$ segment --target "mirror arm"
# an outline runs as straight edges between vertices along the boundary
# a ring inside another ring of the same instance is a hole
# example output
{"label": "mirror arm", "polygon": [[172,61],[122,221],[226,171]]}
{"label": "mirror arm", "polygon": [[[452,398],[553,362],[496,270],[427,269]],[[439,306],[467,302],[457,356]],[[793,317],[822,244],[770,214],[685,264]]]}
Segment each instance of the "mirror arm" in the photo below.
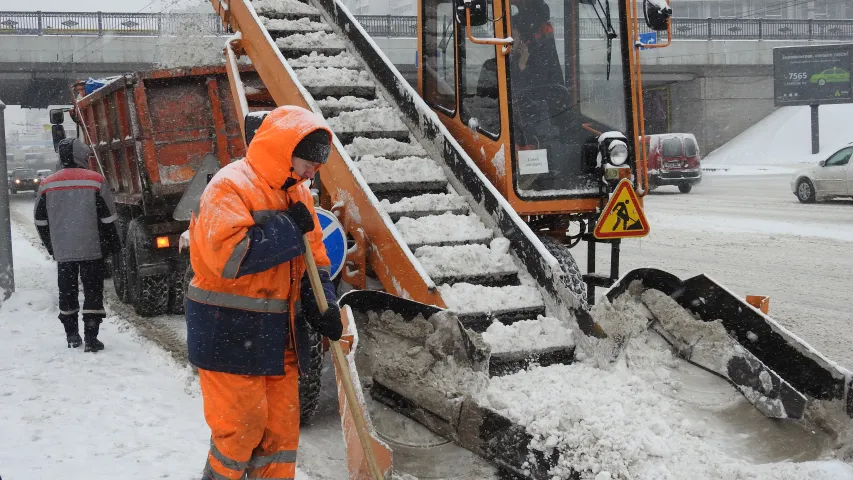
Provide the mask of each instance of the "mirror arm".
{"label": "mirror arm", "polygon": [[502,45],[501,54],[506,55],[510,53],[514,41],[512,37],[502,39],[498,38],[477,38],[473,36],[471,28],[470,9],[470,0],[465,1],[466,21],[466,33],[468,38],[472,43],[484,45]]}

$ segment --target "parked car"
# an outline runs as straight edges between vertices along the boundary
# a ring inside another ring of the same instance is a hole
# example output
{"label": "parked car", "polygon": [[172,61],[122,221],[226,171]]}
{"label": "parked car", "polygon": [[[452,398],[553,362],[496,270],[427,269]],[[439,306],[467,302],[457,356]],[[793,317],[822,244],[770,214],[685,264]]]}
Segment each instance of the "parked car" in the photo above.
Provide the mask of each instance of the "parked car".
{"label": "parked car", "polygon": [[645,143],[649,176],[649,181],[651,189],[666,185],[676,185],[681,193],[689,193],[694,185],[700,183],[702,178],[700,152],[694,135],[689,133],[668,133],[668,134],[645,135]]}
{"label": "parked car", "polygon": [[853,154],[853,142],[847,146],[842,148],[817,164],[795,172],[791,180],[791,187],[792,191],[801,203],[810,203],[843,196],[853,196],[853,170],[850,166],[850,161]]}
{"label": "parked car", "polygon": [[40,181],[34,169],[15,169],[12,174],[12,181],[9,185],[11,194],[15,194],[21,191],[38,191]]}

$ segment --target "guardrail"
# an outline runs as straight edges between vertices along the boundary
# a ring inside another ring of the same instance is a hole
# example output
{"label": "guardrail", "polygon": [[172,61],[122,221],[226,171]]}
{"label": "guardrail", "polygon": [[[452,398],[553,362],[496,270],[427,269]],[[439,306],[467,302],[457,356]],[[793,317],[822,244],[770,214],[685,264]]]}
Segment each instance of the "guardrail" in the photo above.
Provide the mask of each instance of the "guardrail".
{"label": "guardrail", "polygon": [[[114,35],[145,36],[176,35],[193,29],[201,34],[220,35],[227,34],[216,14],[119,13],[99,12],[0,12],[0,34],[23,35]],[[853,20],[727,19],[708,19],[674,18],[672,22],[673,38],[697,40],[815,40],[828,41],[853,39]],[[417,17],[411,16],[368,15],[355,16],[371,36],[380,37],[412,38],[416,36]],[[584,38],[605,38],[598,19],[579,19],[579,33]],[[562,31],[562,19],[551,21],[559,37]],[[483,35],[489,34],[484,27],[477,27],[478,34]],[[641,20],[641,28],[647,31]]]}

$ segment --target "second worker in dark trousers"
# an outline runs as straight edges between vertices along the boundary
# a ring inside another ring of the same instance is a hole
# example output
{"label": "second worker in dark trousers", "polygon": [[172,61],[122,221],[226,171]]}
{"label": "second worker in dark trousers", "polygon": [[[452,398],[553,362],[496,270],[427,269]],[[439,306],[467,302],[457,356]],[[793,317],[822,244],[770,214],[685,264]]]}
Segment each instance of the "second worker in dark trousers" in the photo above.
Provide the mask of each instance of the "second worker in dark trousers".
{"label": "second worker in dark trousers", "polygon": [[[103,303],[104,257],[121,249],[114,221],[117,217],[110,188],[101,174],[87,169],[89,147],[76,139],[65,139],[60,142],[58,148],[62,169],[46,178],[41,185],[34,213],[35,223],[44,246],[58,263],[59,318],[64,327],[68,346],[76,348],[85,343],[85,352],[97,352],[105,347],[98,338],[99,326],[106,314]],[[78,316],[82,313],[85,342],[79,335]],[[79,282],[83,285],[84,300],[82,312],[79,305]]]}

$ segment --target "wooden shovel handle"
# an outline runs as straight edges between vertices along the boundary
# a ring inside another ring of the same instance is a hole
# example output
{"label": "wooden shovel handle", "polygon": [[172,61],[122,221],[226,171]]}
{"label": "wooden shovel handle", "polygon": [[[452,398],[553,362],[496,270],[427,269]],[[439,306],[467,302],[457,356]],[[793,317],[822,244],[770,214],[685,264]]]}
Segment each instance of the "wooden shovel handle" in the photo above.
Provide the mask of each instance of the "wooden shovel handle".
{"label": "wooden shovel handle", "polygon": [[[363,452],[367,459],[368,464],[374,480],[383,480],[383,476],[379,468],[364,419],[363,413],[358,407],[359,401],[356,395],[349,369],[349,364],[343,351],[338,341],[330,340],[332,356],[337,366],[341,381],[344,387],[345,394],[356,428]],[[310,241],[306,233],[303,237],[305,248],[304,257],[311,285],[320,313],[325,313],[328,307],[318,270],[314,259]]]}

